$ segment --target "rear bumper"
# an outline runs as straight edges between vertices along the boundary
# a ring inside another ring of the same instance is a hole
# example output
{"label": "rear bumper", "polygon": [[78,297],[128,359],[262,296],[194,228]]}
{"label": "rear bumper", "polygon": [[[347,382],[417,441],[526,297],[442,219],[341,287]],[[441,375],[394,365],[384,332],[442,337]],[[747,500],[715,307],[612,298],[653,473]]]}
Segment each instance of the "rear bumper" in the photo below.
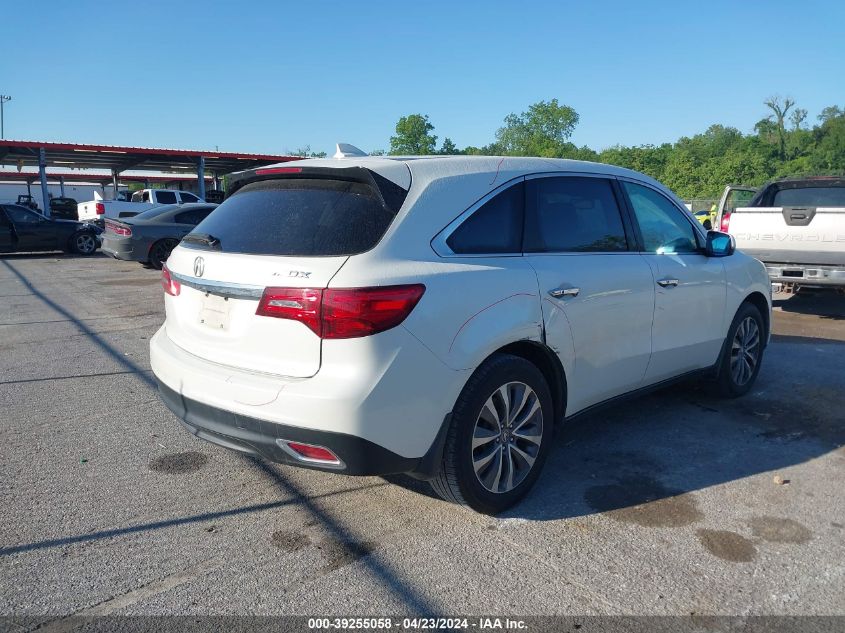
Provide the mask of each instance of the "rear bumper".
{"label": "rear bumper", "polygon": [[[322,368],[312,378],[288,378],[251,372],[211,362],[185,351],[170,339],[164,325],[150,340],[150,362],[154,374],[159,383],[163,400],[194,435],[226,447],[261,455],[269,460],[353,474],[426,473],[430,471],[432,452],[440,440],[444,422],[466,378],[463,372],[451,371],[401,326],[380,334],[382,350],[372,346],[349,356],[337,349],[369,344],[361,340],[332,341],[340,346],[324,345]],[[310,464],[291,457],[277,440],[286,440],[327,447],[343,461],[343,468],[322,464]]]}
{"label": "rear bumper", "polygon": [[[368,440],[346,434],[312,430],[269,422],[223,410],[185,397],[159,381],[159,390],[163,402],[180,420],[185,428],[197,437],[228,449],[259,456],[275,462],[323,470],[333,470],[352,475],[377,475],[409,472],[415,470],[421,460],[402,457]],[[317,464],[297,459],[281,448],[280,442],[285,440],[294,441],[328,448],[340,458],[341,462],[339,466]]]}
{"label": "rear bumper", "polygon": [[845,286],[845,266],[830,266],[802,264],[769,263],[763,262],[772,282],[781,283],[795,283],[803,285],[824,286]]}
{"label": "rear bumper", "polygon": [[127,261],[145,261],[138,257],[135,251],[137,250],[136,245],[130,240],[115,239],[105,236],[102,240],[102,251],[106,254],[116,259]]}

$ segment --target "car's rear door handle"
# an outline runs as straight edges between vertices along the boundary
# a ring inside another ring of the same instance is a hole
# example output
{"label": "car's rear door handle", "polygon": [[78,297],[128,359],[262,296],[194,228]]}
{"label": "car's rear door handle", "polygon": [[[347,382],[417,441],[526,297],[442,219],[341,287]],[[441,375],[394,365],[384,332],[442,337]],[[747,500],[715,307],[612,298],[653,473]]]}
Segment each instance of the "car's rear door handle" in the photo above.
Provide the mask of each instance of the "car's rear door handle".
{"label": "car's rear door handle", "polygon": [[555,298],[559,298],[569,296],[575,297],[579,294],[580,288],[569,287],[565,288],[557,288],[549,291],[550,295]]}
{"label": "car's rear door handle", "polygon": [[679,279],[666,278],[657,281],[657,284],[664,288],[669,287],[675,287],[679,285]]}

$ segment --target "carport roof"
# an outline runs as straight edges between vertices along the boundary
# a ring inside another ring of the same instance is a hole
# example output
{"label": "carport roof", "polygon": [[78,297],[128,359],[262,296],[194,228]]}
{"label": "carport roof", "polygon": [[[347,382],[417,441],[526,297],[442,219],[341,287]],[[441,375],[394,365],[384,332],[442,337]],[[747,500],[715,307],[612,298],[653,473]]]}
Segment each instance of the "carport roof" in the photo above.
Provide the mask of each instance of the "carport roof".
{"label": "carport roof", "polygon": [[119,171],[130,170],[148,170],[174,172],[189,170],[196,172],[199,158],[204,157],[206,171],[222,174],[300,159],[296,156],[241,153],[229,152],[120,146],[12,140],[0,140],[0,164],[23,165],[38,165],[40,148],[45,150],[46,166],[77,168],[98,168]]}

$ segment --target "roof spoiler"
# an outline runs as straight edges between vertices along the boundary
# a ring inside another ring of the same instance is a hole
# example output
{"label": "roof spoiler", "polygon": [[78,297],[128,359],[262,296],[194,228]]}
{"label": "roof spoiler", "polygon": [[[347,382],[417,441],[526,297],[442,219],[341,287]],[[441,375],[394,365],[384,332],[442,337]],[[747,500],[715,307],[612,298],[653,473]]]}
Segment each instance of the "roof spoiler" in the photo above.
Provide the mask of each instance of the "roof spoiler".
{"label": "roof spoiler", "polygon": [[395,214],[399,211],[407,195],[408,191],[394,182],[369,169],[360,166],[346,167],[298,167],[285,165],[277,167],[261,167],[241,172],[238,178],[229,183],[226,197],[229,198],[245,186],[260,181],[285,179],[294,180],[299,179],[344,181],[362,183],[371,187],[377,194],[386,208]]}

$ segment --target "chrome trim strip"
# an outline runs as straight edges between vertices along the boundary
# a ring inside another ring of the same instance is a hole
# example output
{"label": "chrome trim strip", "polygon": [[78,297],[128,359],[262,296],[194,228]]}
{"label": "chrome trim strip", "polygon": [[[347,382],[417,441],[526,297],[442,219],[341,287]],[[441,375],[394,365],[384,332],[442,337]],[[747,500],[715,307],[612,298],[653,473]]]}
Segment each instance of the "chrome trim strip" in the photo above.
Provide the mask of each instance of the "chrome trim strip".
{"label": "chrome trim strip", "polygon": [[204,280],[175,273],[171,271],[170,274],[173,279],[184,285],[203,292],[224,297],[241,299],[260,300],[263,294],[265,287],[259,286],[209,280]]}

